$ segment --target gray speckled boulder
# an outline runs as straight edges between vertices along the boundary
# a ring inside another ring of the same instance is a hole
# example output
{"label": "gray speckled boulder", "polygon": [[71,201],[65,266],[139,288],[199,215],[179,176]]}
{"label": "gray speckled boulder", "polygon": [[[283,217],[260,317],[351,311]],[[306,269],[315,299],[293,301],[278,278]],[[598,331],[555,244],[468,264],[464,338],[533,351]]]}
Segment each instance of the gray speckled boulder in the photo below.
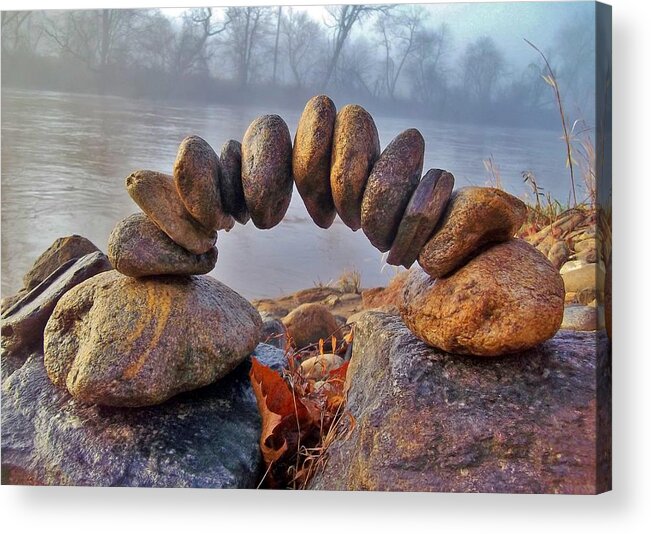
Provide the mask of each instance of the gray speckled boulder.
{"label": "gray speckled boulder", "polygon": [[136,213],[120,221],[109,236],[108,249],[109,258],[115,269],[127,276],[138,277],[157,275],[169,275],[174,274],[183,275],[204,274],[210,272],[214,268],[218,255],[215,247],[202,254],[192,254],[174,242],[144,214]]}
{"label": "gray speckled boulder", "polygon": [[609,490],[611,477],[610,418],[610,349],[606,334],[559,331],[554,338],[525,353],[494,360],[457,356],[427,346],[416,338],[396,316],[366,311],[356,322],[352,356],[346,377],[349,385],[347,407],[357,423],[348,439],[335,442],[329,447],[325,471],[316,476],[308,489],[333,490],[533,493],[591,494]]}
{"label": "gray speckled boulder", "polygon": [[261,229],[269,229],[280,223],[289,207],[293,190],[292,167],[292,141],[287,125],[279,115],[265,115],[254,120],[246,130],[242,143],[242,162],[241,179],[247,207],[254,225]]}
{"label": "gray speckled boulder", "polygon": [[[50,382],[43,366],[43,354],[36,353],[20,368],[4,380],[2,387],[2,484],[224,488],[255,488],[262,475],[262,462],[259,449],[260,418],[248,376],[250,358],[222,380],[204,388],[180,395],[159,406],[140,408],[116,408],[82,404]],[[284,352],[261,343],[252,354],[264,364],[279,369],[285,365]]]}

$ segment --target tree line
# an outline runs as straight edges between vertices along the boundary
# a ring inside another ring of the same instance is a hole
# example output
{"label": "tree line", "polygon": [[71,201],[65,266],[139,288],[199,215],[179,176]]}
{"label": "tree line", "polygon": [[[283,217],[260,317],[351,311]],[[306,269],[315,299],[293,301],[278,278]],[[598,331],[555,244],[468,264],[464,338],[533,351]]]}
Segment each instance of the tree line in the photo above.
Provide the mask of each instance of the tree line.
{"label": "tree line", "polygon": [[[46,11],[2,12],[2,85],[86,92],[103,92],[134,97],[181,98],[203,101],[293,100],[321,92],[365,103],[374,109],[446,118],[542,125],[555,123],[553,97],[541,76],[545,68],[532,52],[532,62],[521,72],[511,66],[491,36],[481,36],[457,49],[452,33],[444,21],[436,21],[424,6],[416,5],[341,5],[325,7],[322,21],[316,20],[303,10],[290,7],[237,7],[188,9],[174,19],[157,9]],[[567,97],[584,108],[591,106],[591,56],[595,49],[585,33],[571,26],[560,31],[550,58]]]}

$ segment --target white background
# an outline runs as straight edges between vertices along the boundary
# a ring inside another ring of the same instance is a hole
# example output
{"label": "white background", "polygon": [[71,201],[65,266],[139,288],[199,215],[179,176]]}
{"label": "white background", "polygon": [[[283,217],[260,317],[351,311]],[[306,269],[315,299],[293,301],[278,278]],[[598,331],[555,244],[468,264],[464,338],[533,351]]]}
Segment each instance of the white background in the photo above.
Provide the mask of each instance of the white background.
{"label": "white background", "polygon": [[[418,532],[543,533],[564,532],[651,532],[651,455],[650,414],[651,350],[648,337],[651,300],[649,296],[651,207],[651,149],[649,108],[651,33],[648,3],[641,0],[613,0],[614,143],[614,332],[613,407],[614,491],[597,497],[567,496],[332,493],[248,491],[0,487],[0,524],[3,531],[13,533],[90,531],[94,533],[149,532],[249,532],[293,534],[384,531],[402,533]],[[87,1],[60,1],[0,0],[1,9],[83,8],[88,7],[172,7],[202,4],[201,0],[105,0],[94,5]],[[278,4],[272,1],[249,0],[249,4]],[[304,0],[295,4],[320,4],[324,2]],[[221,5],[247,4],[236,0]]]}

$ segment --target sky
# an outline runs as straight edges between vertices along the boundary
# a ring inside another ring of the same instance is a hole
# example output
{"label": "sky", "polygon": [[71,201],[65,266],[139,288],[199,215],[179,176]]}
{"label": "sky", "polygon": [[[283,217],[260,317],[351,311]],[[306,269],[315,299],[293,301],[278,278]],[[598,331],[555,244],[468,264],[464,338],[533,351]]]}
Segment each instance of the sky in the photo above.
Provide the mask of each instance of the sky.
{"label": "sky", "polygon": [[[583,20],[588,24],[594,25],[594,2],[588,1],[578,2],[508,2],[423,4],[430,13],[430,23],[434,26],[444,23],[448,25],[452,39],[452,53],[462,50],[467,43],[482,35],[490,35],[515,69],[522,69],[538,57],[524,41],[525,37],[544,50],[553,44],[556,32],[567,23],[572,21]],[[295,9],[307,11],[314,20],[321,21],[328,15],[322,6],[291,6]],[[173,8],[161,10],[171,17],[180,15],[185,9]]]}

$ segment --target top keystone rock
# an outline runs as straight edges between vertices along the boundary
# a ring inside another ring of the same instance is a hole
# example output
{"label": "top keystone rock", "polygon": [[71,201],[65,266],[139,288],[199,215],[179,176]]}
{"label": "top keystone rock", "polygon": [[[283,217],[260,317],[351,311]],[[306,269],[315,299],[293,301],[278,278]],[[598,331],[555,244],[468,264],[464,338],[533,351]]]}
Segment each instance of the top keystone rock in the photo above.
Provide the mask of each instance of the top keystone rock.
{"label": "top keystone rock", "polygon": [[422,268],[433,278],[444,277],[463,264],[485,244],[506,241],[513,237],[525,220],[527,211],[526,205],[519,199],[499,189],[480,187],[466,187],[453,192],[442,219],[433,235],[421,250],[418,261]]}
{"label": "top keystone rock", "polygon": [[173,169],[174,180],[179,196],[188,212],[204,227],[209,230],[231,229],[234,224],[233,219],[223,211],[221,203],[220,188],[220,165],[218,156],[207,142],[198,136],[191,136],[185,138],[180,144]]}
{"label": "top keystone rock", "polygon": [[379,136],[374,122],[370,114],[363,107],[356,105],[347,105],[338,112],[335,122],[331,161],[330,179],[334,203],[338,214],[344,223],[354,231],[361,229],[361,206],[364,192],[369,175],[380,153]]}
{"label": "top keystone rock", "polygon": [[247,129],[242,142],[242,158],[241,179],[247,207],[254,225],[261,229],[269,229],[281,222],[289,206],[293,189],[292,170],[292,144],[288,127],[282,118],[277,115],[265,115],[254,120]]}
{"label": "top keystone rock", "polygon": [[389,250],[395,238],[403,215],[411,197],[420,180],[423,164],[425,142],[420,132],[415,129],[408,129],[397,136],[384,150],[374,165],[367,182],[361,207],[361,218],[362,228],[371,243],[383,253]]}
{"label": "top keystone rock", "polygon": [[298,191],[302,198],[308,212],[315,223],[322,228],[328,228],[334,220],[336,213],[332,195],[330,180],[330,165],[336,110],[335,106],[331,99],[323,94],[314,97],[307,102],[297,127],[292,158],[292,170]]}

